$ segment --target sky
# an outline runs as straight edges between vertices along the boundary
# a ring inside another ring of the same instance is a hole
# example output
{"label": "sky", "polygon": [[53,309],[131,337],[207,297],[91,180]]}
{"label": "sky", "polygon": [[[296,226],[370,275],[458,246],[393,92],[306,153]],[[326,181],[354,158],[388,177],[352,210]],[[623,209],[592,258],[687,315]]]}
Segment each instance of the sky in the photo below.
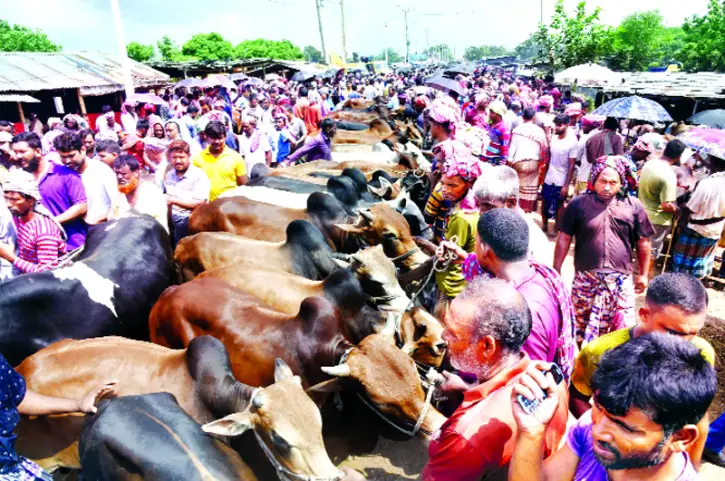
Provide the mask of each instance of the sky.
{"label": "sky", "polygon": [[[347,49],[349,57],[354,52],[364,55],[376,54],[390,46],[402,54],[405,50],[405,17],[404,10],[408,10],[408,26],[412,53],[424,50],[429,46],[445,43],[460,57],[467,46],[493,44],[512,48],[527,38],[538,26],[542,5],[545,22],[551,17],[555,0],[393,0],[321,0],[323,31],[328,51],[342,54],[341,2],[344,2]],[[319,49],[321,44],[314,0],[212,0],[207,3],[197,0],[119,0],[125,42],[154,43],[165,34],[181,45],[196,33],[218,32],[234,45],[246,39],[264,38],[278,40],[287,39],[299,46],[312,45]],[[0,0],[0,18],[32,28],[39,28],[68,52],[87,50],[116,52],[117,44],[109,0]],[[637,11],[659,9],[667,26],[679,26],[687,16],[706,13],[708,0],[689,0],[685,2],[670,0],[591,0],[586,3],[592,10],[596,5],[602,8],[601,20],[607,24],[616,25],[626,16]],[[565,0],[567,7],[573,9],[578,0]]]}

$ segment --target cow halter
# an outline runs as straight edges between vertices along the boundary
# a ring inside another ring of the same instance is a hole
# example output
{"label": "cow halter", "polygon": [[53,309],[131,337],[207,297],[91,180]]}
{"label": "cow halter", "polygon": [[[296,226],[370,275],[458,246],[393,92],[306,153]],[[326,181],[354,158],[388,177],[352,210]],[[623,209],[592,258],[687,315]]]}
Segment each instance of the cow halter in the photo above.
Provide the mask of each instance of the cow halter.
{"label": "cow halter", "polygon": [[[282,464],[276,457],[269,447],[254,428],[253,430],[254,434],[262,450],[275,469],[279,477],[283,481],[339,481],[343,479],[345,475],[341,470],[336,475],[328,477],[323,477],[312,475],[299,474],[292,471]],[[262,389],[256,388],[253,392],[250,398],[250,405],[252,404],[255,397]]]}

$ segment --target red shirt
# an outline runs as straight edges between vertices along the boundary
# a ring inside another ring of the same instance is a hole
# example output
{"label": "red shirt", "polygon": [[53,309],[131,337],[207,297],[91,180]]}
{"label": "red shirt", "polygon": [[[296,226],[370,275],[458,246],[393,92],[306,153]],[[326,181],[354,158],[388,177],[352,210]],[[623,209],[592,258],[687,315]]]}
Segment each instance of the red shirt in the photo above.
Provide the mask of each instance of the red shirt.
{"label": "red shirt", "polygon": [[[488,381],[465,392],[463,403],[432,437],[429,447],[429,460],[423,472],[423,481],[478,481],[484,479],[507,479],[508,465],[511,459],[515,443],[517,427],[513,416],[511,404],[511,394],[514,384],[532,361],[527,354],[522,353],[522,359],[508,369],[501,372]],[[556,451],[565,432],[568,415],[568,390],[563,382],[559,387],[559,408],[546,433],[545,457]]]}

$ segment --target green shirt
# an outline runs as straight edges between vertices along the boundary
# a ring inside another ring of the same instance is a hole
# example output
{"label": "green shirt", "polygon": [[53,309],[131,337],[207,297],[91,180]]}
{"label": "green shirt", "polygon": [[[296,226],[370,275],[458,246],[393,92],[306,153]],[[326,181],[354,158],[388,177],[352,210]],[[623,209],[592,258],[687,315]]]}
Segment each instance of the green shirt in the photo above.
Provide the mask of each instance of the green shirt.
{"label": "green shirt", "polygon": [[[479,217],[478,212],[467,213],[460,210],[456,210],[451,215],[446,226],[445,239],[450,240],[455,236],[458,238],[456,244],[465,250],[470,253],[474,252],[476,243],[475,234]],[[438,287],[441,292],[448,297],[454,297],[461,293],[466,286],[466,282],[463,276],[461,265],[452,264],[446,271],[436,273],[436,282]]]}
{"label": "green shirt", "polygon": [[638,198],[642,203],[649,218],[652,224],[663,226],[671,225],[672,219],[672,214],[662,211],[661,207],[661,203],[672,202],[676,201],[677,180],[675,172],[669,162],[661,159],[651,159],[645,163],[640,174]]}

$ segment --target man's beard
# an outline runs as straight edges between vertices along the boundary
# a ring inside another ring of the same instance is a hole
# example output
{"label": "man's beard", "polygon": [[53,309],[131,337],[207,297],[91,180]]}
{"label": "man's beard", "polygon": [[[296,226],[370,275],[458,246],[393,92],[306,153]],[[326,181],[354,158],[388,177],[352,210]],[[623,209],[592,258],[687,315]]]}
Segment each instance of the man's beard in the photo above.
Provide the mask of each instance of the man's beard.
{"label": "man's beard", "polygon": [[481,365],[475,358],[474,350],[472,348],[468,348],[465,352],[451,360],[451,363],[457,370],[476,375],[477,378],[481,381],[488,380],[490,370],[489,366]]}
{"label": "man's beard", "polygon": [[22,169],[30,173],[34,173],[37,172],[39,166],[40,160],[39,158],[35,157],[30,161],[29,161],[27,166]]}
{"label": "man's beard", "polygon": [[599,443],[605,444],[607,449],[615,456],[615,460],[610,460],[602,459],[594,453],[597,460],[606,470],[624,470],[641,469],[659,465],[663,463],[669,459],[672,453],[671,451],[663,452],[663,448],[667,439],[662,439],[649,453],[631,456],[627,458],[623,458],[621,454],[612,446],[607,443]]}
{"label": "man's beard", "polygon": [[126,195],[134,191],[135,191],[138,186],[140,180],[136,177],[132,177],[128,182],[127,184],[123,185],[118,184],[118,190],[125,195]]}

